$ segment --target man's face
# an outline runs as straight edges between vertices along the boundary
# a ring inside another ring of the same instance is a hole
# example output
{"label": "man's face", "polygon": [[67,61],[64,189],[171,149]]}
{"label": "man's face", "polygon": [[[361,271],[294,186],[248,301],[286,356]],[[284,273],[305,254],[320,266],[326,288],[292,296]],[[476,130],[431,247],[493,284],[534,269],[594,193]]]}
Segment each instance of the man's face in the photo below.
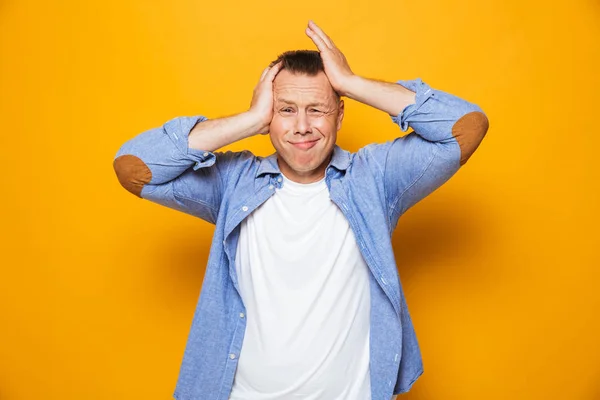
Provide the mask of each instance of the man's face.
{"label": "man's face", "polygon": [[278,154],[279,167],[286,177],[299,183],[309,183],[322,178],[337,138],[337,132],[341,127],[344,110],[343,100],[338,100],[334,91],[327,77],[324,72],[320,72],[315,76],[310,76],[303,74],[294,74],[284,69],[276,76],[273,87],[274,95],[274,112],[270,127],[270,135],[271,141]]}

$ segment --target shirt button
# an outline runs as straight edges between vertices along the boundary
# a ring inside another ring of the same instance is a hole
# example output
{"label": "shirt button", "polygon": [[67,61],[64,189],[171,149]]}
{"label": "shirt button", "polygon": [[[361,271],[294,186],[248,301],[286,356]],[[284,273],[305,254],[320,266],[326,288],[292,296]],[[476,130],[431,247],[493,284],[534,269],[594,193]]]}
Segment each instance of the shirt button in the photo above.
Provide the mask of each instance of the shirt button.
{"label": "shirt button", "polygon": [[232,353],[229,355],[230,359],[235,359],[236,357],[237,356],[233,353]]}
{"label": "shirt button", "polygon": [[205,155],[205,157],[209,155],[209,153],[208,152],[204,152],[203,155],[204,157]]}
{"label": "shirt button", "polygon": [[269,185],[269,189],[273,190],[272,189],[275,187],[273,185]]}
{"label": "shirt button", "polygon": [[240,318],[244,318],[245,314],[243,312],[239,314]]}
{"label": "shirt button", "polygon": [[245,213],[248,209],[248,207],[247,206],[243,206],[242,209]]}
{"label": "shirt button", "polygon": [[278,183],[279,182],[282,182],[282,177],[281,176],[277,178]]}
{"label": "shirt button", "polygon": [[224,246],[226,243],[226,241],[224,239],[223,242],[222,242]]}

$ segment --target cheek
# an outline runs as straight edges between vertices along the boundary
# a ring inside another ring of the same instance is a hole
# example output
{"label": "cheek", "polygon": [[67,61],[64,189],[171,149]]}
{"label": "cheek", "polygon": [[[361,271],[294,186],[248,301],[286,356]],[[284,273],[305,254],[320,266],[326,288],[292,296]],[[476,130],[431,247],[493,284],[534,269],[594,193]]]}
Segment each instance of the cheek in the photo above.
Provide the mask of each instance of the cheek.
{"label": "cheek", "polygon": [[313,128],[315,128],[325,136],[330,136],[336,132],[336,120],[332,118],[315,118],[311,124]]}
{"label": "cheek", "polygon": [[284,136],[288,131],[293,130],[293,123],[290,118],[283,118],[276,116],[272,120],[270,126],[270,132],[276,137],[280,138]]}

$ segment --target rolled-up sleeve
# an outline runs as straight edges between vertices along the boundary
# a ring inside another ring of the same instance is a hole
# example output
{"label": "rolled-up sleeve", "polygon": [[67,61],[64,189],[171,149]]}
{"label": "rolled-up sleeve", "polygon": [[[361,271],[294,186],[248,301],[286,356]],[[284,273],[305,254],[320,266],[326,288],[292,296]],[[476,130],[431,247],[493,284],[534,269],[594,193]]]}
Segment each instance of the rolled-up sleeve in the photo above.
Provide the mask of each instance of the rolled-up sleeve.
{"label": "rolled-up sleeve", "polygon": [[203,115],[193,117],[176,117],[166,122],[163,126],[151,129],[141,133],[127,141],[121,146],[114,157],[113,164],[117,176],[124,187],[138,197],[144,184],[159,184],[167,182],[177,177],[190,167],[196,169],[214,164],[216,156],[211,152],[194,149],[188,146],[188,137],[189,133],[196,123],[200,123],[207,119]]}
{"label": "rolled-up sleeve", "polygon": [[410,126],[420,137],[432,142],[457,142],[460,150],[460,165],[465,164],[483,139],[489,127],[489,122],[486,115],[479,106],[451,94],[433,88],[418,78],[413,80],[402,80],[395,82],[416,93],[415,103],[406,106],[399,115],[391,117],[393,121],[398,125],[402,131],[407,131]]}

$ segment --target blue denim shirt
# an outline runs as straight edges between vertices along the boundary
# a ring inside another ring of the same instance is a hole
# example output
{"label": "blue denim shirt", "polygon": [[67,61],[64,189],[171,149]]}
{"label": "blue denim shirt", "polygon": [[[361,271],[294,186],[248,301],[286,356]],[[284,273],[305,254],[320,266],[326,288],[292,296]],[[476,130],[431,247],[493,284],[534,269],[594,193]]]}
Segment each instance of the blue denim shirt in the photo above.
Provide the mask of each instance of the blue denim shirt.
{"label": "blue denim shirt", "polygon": [[[371,143],[353,154],[335,145],[325,178],[331,199],[348,219],[360,250],[370,270],[371,305],[370,338],[370,365],[372,400],[389,400],[392,395],[407,392],[423,371],[421,354],[397,270],[391,238],[400,216],[409,208],[448,180],[476,149],[488,129],[488,119],[478,106],[447,93],[433,89],[420,79],[396,82],[416,92],[416,101],[391,119],[405,132],[410,127],[415,131],[384,143]],[[216,225],[201,291],[188,339],[174,395],[177,400],[227,400],[231,391],[248,317],[240,292],[235,267],[235,257],[241,222],[283,185],[275,153],[267,157],[258,157],[249,152],[212,152],[188,148],[188,134],[196,123],[206,120],[203,116],[175,118],[158,127],[139,134],[123,144],[116,154],[113,164],[119,180],[126,189],[140,197],[195,216]]]}

